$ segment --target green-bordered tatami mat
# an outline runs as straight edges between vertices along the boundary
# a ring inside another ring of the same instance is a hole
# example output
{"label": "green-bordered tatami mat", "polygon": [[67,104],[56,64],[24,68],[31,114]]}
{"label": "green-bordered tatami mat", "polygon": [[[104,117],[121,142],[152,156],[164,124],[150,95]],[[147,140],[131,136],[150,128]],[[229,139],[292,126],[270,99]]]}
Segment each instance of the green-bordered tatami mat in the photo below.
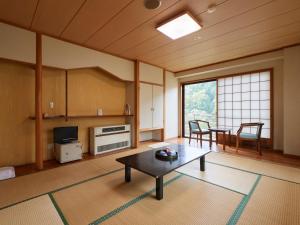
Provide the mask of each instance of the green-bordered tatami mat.
{"label": "green-bordered tatami mat", "polygon": [[0,209],[2,208],[30,198],[45,194],[54,190],[88,179],[101,175],[114,170],[123,168],[123,165],[115,161],[116,158],[127,155],[135,153],[147,149],[147,147],[142,148],[119,153],[91,160],[84,161],[40,172],[3,181],[0,181]]}
{"label": "green-bordered tatami mat", "polygon": [[250,191],[254,184],[258,176],[259,175],[223,166],[210,163],[206,163],[206,171],[202,172],[200,170],[200,165],[199,160],[197,160],[177,169],[176,171],[202,180],[208,182],[227,188],[231,190],[245,194],[249,194]]}
{"label": "green-bordered tatami mat", "polygon": [[237,224],[242,225],[300,225],[300,185],[293,183],[267,177],[262,176],[246,206],[244,210],[239,219]]}
{"label": "green-bordered tatami mat", "polygon": [[[87,224],[123,205],[153,189],[155,186],[155,180],[154,178],[140,172],[132,170],[132,181],[127,184],[124,180],[124,171],[115,172],[107,176],[102,177],[56,192],[52,196],[54,197],[55,201],[64,215],[69,224],[77,225]],[[164,176],[164,181],[166,182],[170,179],[179,176],[181,176],[174,172]],[[154,193],[151,196],[152,201],[156,201]]]}
{"label": "green-bordered tatami mat", "polygon": [[256,160],[243,157],[239,156],[236,156],[224,153],[216,153],[212,152],[206,156],[206,161],[210,162],[236,168],[243,170],[276,178],[286,180],[293,182],[300,183],[300,169],[281,165],[260,160]]}
{"label": "green-bordered tatami mat", "polygon": [[182,176],[164,188],[165,195],[163,200],[158,201],[149,196],[137,202],[124,210],[105,220],[105,216],[100,218],[92,223],[90,224],[110,224],[114,225],[118,224],[127,225],[136,225],[140,224],[147,225],[161,225],[159,224],[170,225],[197,224],[213,225],[211,224],[226,224],[237,206],[242,199],[243,195],[228,190],[187,176]]}
{"label": "green-bordered tatami mat", "polygon": [[55,208],[50,199],[48,195],[44,195],[39,197],[38,197],[29,201],[24,202],[2,210],[0,210],[0,224],[3,225],[62,225],[64,224]]}

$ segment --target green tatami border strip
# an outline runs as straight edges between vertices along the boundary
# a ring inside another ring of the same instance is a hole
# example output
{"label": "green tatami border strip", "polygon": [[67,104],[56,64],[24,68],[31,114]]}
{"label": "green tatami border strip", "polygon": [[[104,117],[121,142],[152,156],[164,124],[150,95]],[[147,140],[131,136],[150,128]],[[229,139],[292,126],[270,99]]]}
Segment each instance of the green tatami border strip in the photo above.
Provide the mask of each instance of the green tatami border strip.
{"label": "green tatami border strip", "polygon": [[249,194],[244,196],[243,198],[237,207],[227,223],[227,225],[236,225],[244,210],[252,195],[260,180],[262,176],[260,175],[259,175],[256,180]]}
{"label": "green tatami border strip", "polygon": [[[142,200],[148,196],[157,189],[155,188],[154,188],[149,191],[131,200],[119,207],[106,214],[98,219],[90,223],[89,225],[97,225],[102,223],[112,217],[118,214],[124,210]],[[180,174],[170,179],[163,184],[164,187],[170,184],[183,176],[184,175]]]}
{"label": "green tatami border strip", "polygon": [[202,182],[208,183],[221,188],[225,189],[229,191],[236,192],[234,193],[240,194],[244,196],[247,195],[247,194],[231,189],[215,183],[201,179],[197,177],[195,177],[191,175],[175,170],[175,172],[176,172],[185,176],[195,179],[199,181],[204,181]]}
{"label": "green tatami border strip", "polygon": [[51,201],[60,217],[64,225],[69,225],[69,224],[66,219],[62,211],[58,205],[55,199],[51,193],[48,194],[48,195],[51,200]]}
{"label": "green tatami border strip", "polygon": [[98,178],[106,176],[119,171],[124,170],[124,166],[123,168],[116,169],[90,178],[77,182],[73,183],[74,184],[67,185],[63,187],[55,189],[51,191],[40,194],[26,199],[15,203],[10,204],[6,206],[0,208],[0,211],[4,209],[8,208],[21,203],[34,199],[42,196],[45,195],[51,194],[77,185],[90,181]]}
{"label": "green tatami border strip", "polygon": [[258,173],[242,169],[235,167],[230,166],[218,163],[213,162],[206,160],[207,163],[209,163],[221,166],[227,167],[233,169],[239,170],[245,172],[251,173],[257,175],[259,175],[275,179],[283,181],[292,183],[296,184],[300,184],[299,182],[292,181],[280,178],[275,177],[273,176],[267,175],[263,173]]}

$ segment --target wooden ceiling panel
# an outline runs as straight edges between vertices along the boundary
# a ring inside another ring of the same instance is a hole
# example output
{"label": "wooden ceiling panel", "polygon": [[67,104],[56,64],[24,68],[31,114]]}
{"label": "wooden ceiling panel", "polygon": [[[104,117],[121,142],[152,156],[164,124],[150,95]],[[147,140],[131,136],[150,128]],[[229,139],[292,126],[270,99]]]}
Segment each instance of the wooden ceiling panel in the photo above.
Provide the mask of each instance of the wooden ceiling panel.
{"label": "wooden ceiling panel", "polygon": [[88,0],[84,5],[70,24],[62,34],[61,37],[75,42],[82,43],[86,42],[91,35],[95,33],[98,29],[102,28],[105,24],[130,2],[133,0],[116,0],[110,1]]}
{"label": "wooden ceiling panel", "polygon": [[177,50],[173,51],[173,54],[170,54],[162,52],[161,56],[156,57],[151,60],[154,63],[164,63],[171,60],[179,59],[188,55],[192,55],[196,54],[201,55],[202,53],[210,48],[214,48],[221,47],[226,44],[231,43],[235,43],[235,42],[252,36],[256,36],[270,31],[286,27],[294,24],[300,22],[300,9],[294,10],[290,13],[286,13],[274,18],[270,18],[261,22],[251,25],[223,35],[216,38],[212,38],[205,41],[202,41],[198,44],[189,46],[181,50]]}
{"label": "wooden ceiling panel", "polygon": [[35,12],[38,0],[25,0],[19,1],[21,0],[1,0],[0,3],[0,20],[12,23],[18,25],[22,27],[29,28],[31,24],[31,22]]}
{"label": "wooden ceiling panel", "polygon": [[242,38],[231,43],[222,45],[223,46],[217,46],[201,52],[197,54],[191,54],[186,57],[179,58],[175,60],[170,59],[160,63],[166,65],[173,64],[177,64],[183,62],[181,58],[188,59],[190,63],[198,60],[205,59],[209,57],[214,56],[217,54],[219,55],[232,50],[234,49],[238,49],[249,46],[254,46],[260,43],[267,43],[273,40],[276,40],[291,36],[300,32],[300,22],[287,26],[283,27],[266,32],[245,38]]}
{"label": "wooden ceiling panel", "polygon": [[[162,6],[155,10],[146,10],[142,0],[114,0],[110,1],[96,0],[0,0],[0,21],[5,22],[46,34],[84,46],[133,59],[138,59],[152,64],[159,65],[169,70],[176,71],[236,58],[286,46],[300,42],[300,0],[253,0],[249,1],[235,0],[162,0]],[[155,29],[156,25],[184,11],[189,11],[199,19],[204,28],[199,31],[174,41],[163,35]],[[207,8],[212,3],[217,4],[217,11],[211,14],[207,13]]]}
{"label": "wooden ceiling panel", "polygon": [[232,49],[228,51],[225,53],[214,55],[201,60],[195,60],[193,61],[186,59],[179,65],[177,64],[172,64],[166,65],[170,70],[177,71],[181,71],[183,70],[192,68],[197,67],[200,65],[206,65],[219,62],[225,61],[229,59],[234,59],[240,57],[247,56],[252,54],[256,54],[258,52],[263,52],[295,44],[299,44],[300,40],[300,33],[293,35],[274,40],[267,43],[258,43],[254,45],[242,47],[243,48]]}
{"label": "wooden ceiling panel", "polygon": [[154,10],[149,10],[144,7],[143,1],[139,0],[134,0],[130,5],[114,18],[110,22],[110,23],[106,25],[88,40],[85,44],[94,48],[100,49],[101,50],[105,48],[109,45],[114,41],[118,39],[140,26],[159,13],[165,10],[178,1],[179,0],[164,0],[162,4],[158,9]]}
{"label": "wooden ceiling panel", "polygon": [[[195,38],[201,35],[203,41],[203,36],[206,32],[214,27],[214,28],[220,32],[219,30],[231,29],[231,26],[227,27],[223,27],[223,24],[236,18],[244,13],[245,13],[271,1],[269,0],[259,0],[245,1],[249,3],[245,4],[244,1],[237,0],[233,0],[225,2],[218,7],[216,12],[208,15],[212,18],[215,17],[215,19],[213,19],[214,23],[207,24],[203,23],[203,28],[199,31],[185,37],[178,39],[174,41],[170,39],[165,39],[164,35],[160,34],[149,40],[131,49],[128,49],[126,52],[127,57],[138,58],[142,57],[145,60],[148,55],[156,51],[163,51],[163,49],[174,49],[183,47],[186,45],[194,44],[200,41],[195,40]],[[234,14],[227,14],[225,10],[218,10],[223,7],[228,8],[226,9],[233,7],[237,9]],[[196,15],[201,19],[207,12]]]}
{"label": "wooden ceiling panel", "polygon": [[[134,30],[127,35],[114,42],[104,50],[111,52],[115,52],[113,53],[120,54],[125,53],[132,48],[156,36],[161,35],[161,33],[155,29],[157,25],[169,18],[180,13],[185,10],[192,12],[192,14],[198,16],[206,12],[208,6],[211,2],[211,0],[205,0],[201,1],[197,0],[192,0],[188,1],[179,1],[166,10],[162,12],[149,21],[143,25]],[[219,6],[228,0],[218,0],[214,2]],[[170,39],[164,36],[162,37],[166,42]]]}
{"label": "wooden ceiling panel", "polygon": [[40,0],[37,9],[35,17],[31,28],[34,30],[51,35],[59,37],[60,35],[76,13],[85,2],[87,0]]}

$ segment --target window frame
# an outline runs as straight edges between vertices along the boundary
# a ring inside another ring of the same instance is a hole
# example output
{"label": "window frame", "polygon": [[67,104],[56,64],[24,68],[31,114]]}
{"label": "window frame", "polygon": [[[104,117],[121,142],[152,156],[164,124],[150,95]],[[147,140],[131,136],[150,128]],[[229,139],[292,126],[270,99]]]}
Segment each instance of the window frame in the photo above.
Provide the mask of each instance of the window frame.
{"label": "window frame", "polygon": [[[185,86],[193,84],[196,84],[210,82],[215,81],[216,83],[216,117],[218,114],[218,105],[217,99],[218,89],[217,91],[218,86],[218,82],[217,78],[211,78],[209,79],[205,79],[181,83],[181,100],[182,98],[181,105],[181,115],[182,113],[181,120],[181,129],[182,137],[188,138],[187,134],[185,134],[185,98]],[[206,140],[205,138],[202,140]],[[216,119],[218,119],[217,116]],[[219,120],[215,121],[218,122],[218,121]]]}
{"label": "window frame", "polygon": [[[262,140],[262,145],[269,148],[273,149],[274,127],[274,98],[273,79],[274,69],[272,68],[263,68],[265,69],[254,70],[224,75],[211,77],[209,78],[199,79],[191,81],[182,82],[180,83],[181,89],[181,136],[186,138],[186,134],[184,132],[184,120],[185,122],[184,113],[184,85],[199,83],[212,81],[216,81],[216,86],[217,84],[216,90],[217,94],[216,98],[216,104],[217,124],[218,127],[218,113],[219,107],[218,100],[218,83],[219,79],[231,77],[247,75],[248,74],[266,72],[270,72],[270,138],[261,138]],[[235,136],[237,135],[233,135],[231,136]]]}

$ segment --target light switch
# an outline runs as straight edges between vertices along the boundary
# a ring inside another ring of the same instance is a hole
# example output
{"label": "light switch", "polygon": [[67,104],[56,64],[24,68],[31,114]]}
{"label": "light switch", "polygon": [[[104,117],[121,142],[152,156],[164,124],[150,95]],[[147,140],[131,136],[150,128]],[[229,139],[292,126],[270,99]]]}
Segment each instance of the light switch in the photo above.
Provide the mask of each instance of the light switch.
{"label": "light switch", "polygon": [[49,105],[52,110],[54,107],[54,102],[50,102]]}

